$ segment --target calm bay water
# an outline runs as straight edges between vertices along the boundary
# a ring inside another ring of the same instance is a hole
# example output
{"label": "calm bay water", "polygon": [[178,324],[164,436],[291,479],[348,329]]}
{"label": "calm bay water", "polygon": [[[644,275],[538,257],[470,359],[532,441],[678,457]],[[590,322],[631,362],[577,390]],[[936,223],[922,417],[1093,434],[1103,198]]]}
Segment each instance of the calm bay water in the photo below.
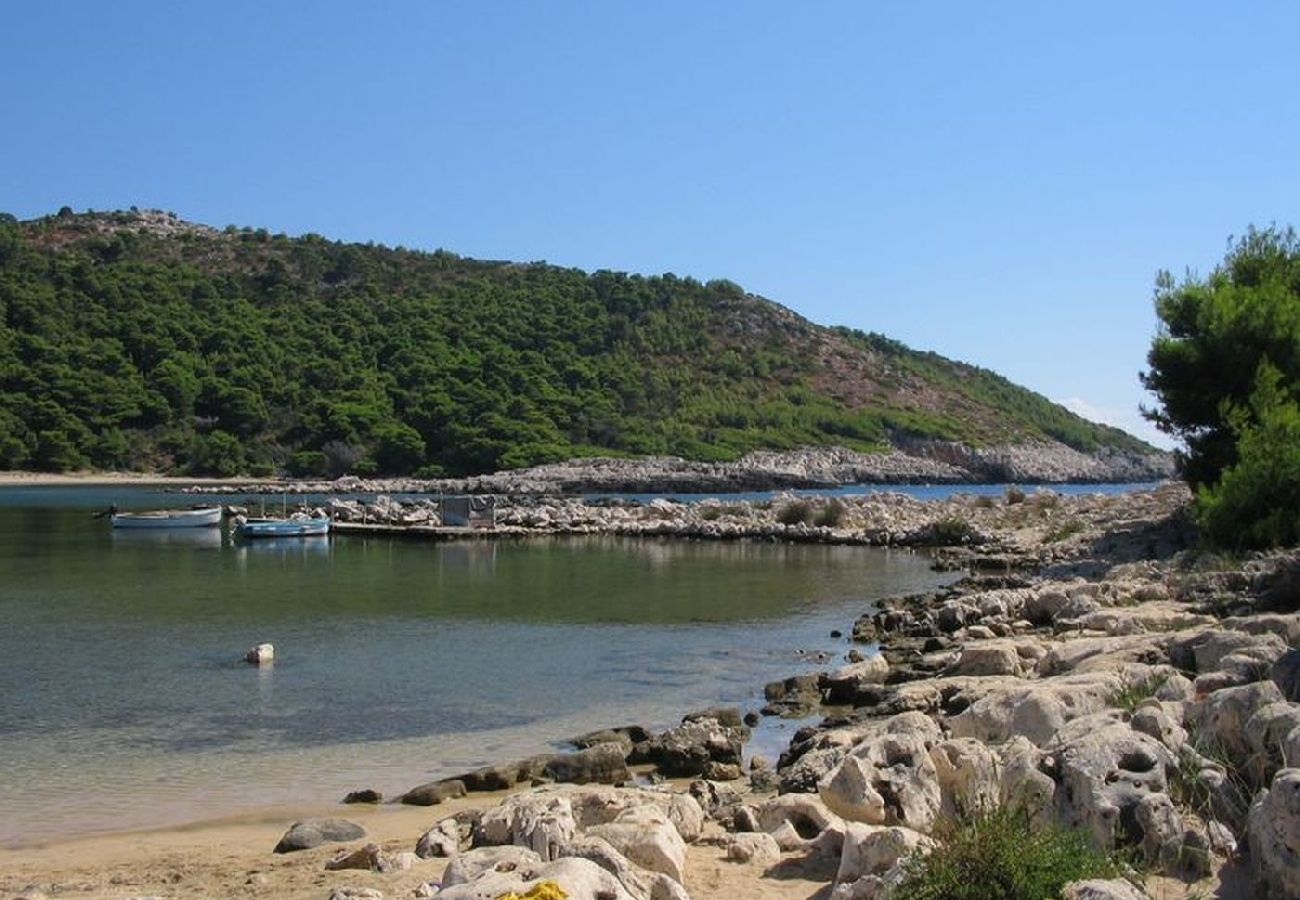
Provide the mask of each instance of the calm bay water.
{"label": "calm bay water", "polygon": [[[882,596],[927,589],[953,577],[931,572],[925,555],[859,548],[619,539],[567,539],[439,544],[351,536],[242,545],[214,530],[152,534],[115,532],[89,514],[111,500],[126,508],[189,502],[187,498],[118,488],[0,489],[0,843],[20,843],[60,834],[167,823],[221,815],[254,805],[335,800],[349,789],[374,786],[392,794],[432,777],[551,749],[565,736],[629,721],[664,727],[691,709],[719,701],[757,707],[764,681],[812,668],[797,650],[845,651],[845,643],[830,637]],[[239,662],[244,649],[263,639],[277,644],[276,664],[260,670]],[[771,749],[788,739],[789,723],[766,722],[757,740]]]}

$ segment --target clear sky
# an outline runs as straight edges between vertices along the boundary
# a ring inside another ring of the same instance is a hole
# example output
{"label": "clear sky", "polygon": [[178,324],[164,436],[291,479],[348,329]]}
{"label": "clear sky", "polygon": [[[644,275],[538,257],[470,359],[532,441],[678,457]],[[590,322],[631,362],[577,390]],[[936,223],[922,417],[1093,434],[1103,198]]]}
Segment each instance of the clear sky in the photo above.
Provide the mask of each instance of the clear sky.
{"label": "clear sky", "polygon": [[1144,399],[1136,378],[1155,327],[1150,291],[1157,269],[1208,271],[1248,224],[1294,223],[1300,176],[1300,5],[1292,3],[1126,2],[587,2],[80,2],[8,3],[0,30],[0,209],[27,218],[59,209],[160,207],[194,220],[519,260],[734,280],[823,324],[849,324],[991,368],[1058,401],[1143,434],[1135,409]]}

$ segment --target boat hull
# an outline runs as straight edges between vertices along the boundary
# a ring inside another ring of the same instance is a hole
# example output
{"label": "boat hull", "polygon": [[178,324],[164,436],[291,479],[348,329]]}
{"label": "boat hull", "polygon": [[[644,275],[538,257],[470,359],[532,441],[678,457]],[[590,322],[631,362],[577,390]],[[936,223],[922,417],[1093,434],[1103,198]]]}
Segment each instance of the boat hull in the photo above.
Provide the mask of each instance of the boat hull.
{"label": "boat hull", "polygon": [[315,518],[298,520],[252,519],[239,523],[235,529],[236,534],[244,538],[271,538],[304,537],[327,535],[330,529],[330,518]]}
{"label": "boat hull", "polygon": [[136,513],[115,513],[110,519],[112,526],[119,529],[165,529],[214,527],[220,525],[222,517],[222,509],[218,507],[188,510],[165,510]]}

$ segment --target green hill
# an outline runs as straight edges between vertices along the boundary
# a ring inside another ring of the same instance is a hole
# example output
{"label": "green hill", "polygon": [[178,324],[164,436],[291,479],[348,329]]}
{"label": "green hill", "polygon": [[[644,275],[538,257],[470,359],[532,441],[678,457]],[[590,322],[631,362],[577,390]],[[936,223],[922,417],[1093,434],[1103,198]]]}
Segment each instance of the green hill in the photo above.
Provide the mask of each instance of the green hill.
{"label": "green hill", "polygon": [[1093,424],[994,374],[872,334],[820,327],[731,283],[465,259],[450,253],[333,242],[312,234],[294,238],[232,227],[220,232],[155,211],[75,214],[65,211],[26,223],[0,215],[0,468],[73,469],[87,466],[219,474],[476,473],[594,454],[674,454],[696,459],[732,459],[751,449],[836,444],[869,451],[916,438],[962,441],[976,446],[1053,439],[1080,450],[1151,448],[1118,430]]}

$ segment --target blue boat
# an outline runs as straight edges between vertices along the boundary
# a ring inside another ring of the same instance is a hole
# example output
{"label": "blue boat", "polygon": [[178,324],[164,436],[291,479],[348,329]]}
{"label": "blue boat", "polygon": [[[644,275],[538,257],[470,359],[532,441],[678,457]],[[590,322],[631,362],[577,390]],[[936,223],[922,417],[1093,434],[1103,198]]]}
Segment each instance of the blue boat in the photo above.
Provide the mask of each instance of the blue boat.
{"label": "blue boat", "polygon": [[262,518],[236,518],[235,533],[242,538],[280,538],[303,537],[327,535],[330,530],[331,521],[328,516],[315,517],[299,513],[284,519]]}

